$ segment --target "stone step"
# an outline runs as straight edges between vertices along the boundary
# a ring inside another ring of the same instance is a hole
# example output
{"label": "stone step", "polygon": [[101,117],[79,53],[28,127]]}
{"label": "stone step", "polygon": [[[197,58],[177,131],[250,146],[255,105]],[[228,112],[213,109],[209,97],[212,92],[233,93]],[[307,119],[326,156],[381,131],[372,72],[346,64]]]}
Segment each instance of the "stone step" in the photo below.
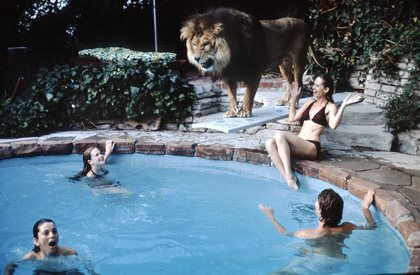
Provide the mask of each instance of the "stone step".
{"label": "stone step", "polygon": [[357,104],[351,105],[346,108],[341,122],[342,125],[384,125],[385,121],[383,113],[383,110],[373,105],[362,102]]}
{"label": "stone step", "polygon": [[376,150],[386,151],[390,151],[394,138],[394,136],[390,133],[385,131],[383,125],[341,125],[336,129],[326,129],[324,133],[326,138],[331,141],[337,143],[348,146],[355,147],[357,146],[370,148]]}

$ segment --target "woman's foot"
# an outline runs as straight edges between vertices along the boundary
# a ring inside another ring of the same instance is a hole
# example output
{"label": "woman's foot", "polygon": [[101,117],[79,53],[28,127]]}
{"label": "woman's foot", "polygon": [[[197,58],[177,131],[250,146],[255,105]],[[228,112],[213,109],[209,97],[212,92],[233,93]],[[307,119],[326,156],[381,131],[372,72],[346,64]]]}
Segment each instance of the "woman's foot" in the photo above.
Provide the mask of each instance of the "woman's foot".
{"label": "woman's foot", "polygon": [[293,190],[297,191],[298,189],[297,179],[294,177],[287,179],[286,180],[287,185],[293,189]]}

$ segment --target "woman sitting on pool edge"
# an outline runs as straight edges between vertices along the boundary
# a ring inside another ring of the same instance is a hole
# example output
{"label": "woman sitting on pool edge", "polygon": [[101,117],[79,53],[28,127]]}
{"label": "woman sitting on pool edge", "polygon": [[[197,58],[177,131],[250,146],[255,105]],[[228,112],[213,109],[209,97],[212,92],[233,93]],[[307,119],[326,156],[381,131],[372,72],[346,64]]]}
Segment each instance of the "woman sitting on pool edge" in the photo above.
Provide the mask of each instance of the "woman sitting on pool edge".
{"label": "woman sitting on pool edge", "polygon": [[311,229],[302,229],[295,232],[289,232],[278,222],[274,216],[274,209],[260,204],[259,208],[273,224],[278,232],[284,235],[305,239],[315,239],[323,237],[327,235],[332,235],[342,233],[349,233],[353,230],[374,229],[376,226],[369,208],[373,201],[375,192],[374,190],[369,190],[364,197],[362,204],[362,209],[368,225],[362,226],[358,226],[349,222],[340,223],[342,216],[344,203],[341,197],[336,192],[331,189],[325,189],[318,195],[318,199],[315,205],[315,212],[319,219],[317,228]]}
{"label": "woman sitting on pool edge", "polygon": [[271,159],[285,179],[287,184],[294,189],[298,189],[297,181],[292,171],[291,162],[291,156],[301,159],[316,160],[319,156],[321,150],[320,141],[320,137],[326,126],[334,129],[338,127],[342,118],[344,110],[349,105],[362,101],[363,97],[357,94],[354,95],[350,94],[344,99],[339,109],[335,106],[332,96],[334,92],[334,83],[330,76],[326,75],[320,75],[315,80],[313,87],[313,92],[315,99],[311,98],[305,102],[301,108],[296,111],[295,107],[301,95],[301,90],[297,88],[297,83],[293,83],[291,93],[292,95],[289,108],[289,122],[293,122],[300,121],[302,128],[298,135],[288,132],[278,132],[275,137],[267,140],[265,145]]}

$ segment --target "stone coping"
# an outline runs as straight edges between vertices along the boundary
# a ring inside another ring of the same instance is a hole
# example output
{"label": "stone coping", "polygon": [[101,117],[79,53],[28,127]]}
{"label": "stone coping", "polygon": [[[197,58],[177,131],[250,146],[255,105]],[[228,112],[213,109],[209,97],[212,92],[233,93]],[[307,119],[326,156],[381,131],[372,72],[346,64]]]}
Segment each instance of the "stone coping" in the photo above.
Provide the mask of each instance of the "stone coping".
{"label": "stone coping", "polygon": [[[271,161],[266,151],[261,149],[237,148],[227,145],[202,144],[190,141],[158,141],[127,137],[92,136],[76,140],[74,137],[54,137],[43,139],[38,137],[3,141],[0,145],[0,159],[42,155],[51,155],[76,153],[81,154],[90,146],[96,146],[104,151],[106,139],[111,139],[115,141],[114,153],[135,153],[159,155],[165,154],[192,157],[197,157],[215,160],[230,160],[271,166]],[[380,185],[367,180],[351,176],[349,170],[335,166],[331,163],[325,164],[313,161],[298,160],[293,163],[296,171],[305,175],[328,182],[342,189],[348,190],[352,194],[360,198],[364,196],[369,189],[376,189],[374,204],[388,220],[401,234],[411,254],[408,272],[420,272],[420,224],[415,221],[411,212],[396,199],[392,195],[389,191],[382,189]]]}

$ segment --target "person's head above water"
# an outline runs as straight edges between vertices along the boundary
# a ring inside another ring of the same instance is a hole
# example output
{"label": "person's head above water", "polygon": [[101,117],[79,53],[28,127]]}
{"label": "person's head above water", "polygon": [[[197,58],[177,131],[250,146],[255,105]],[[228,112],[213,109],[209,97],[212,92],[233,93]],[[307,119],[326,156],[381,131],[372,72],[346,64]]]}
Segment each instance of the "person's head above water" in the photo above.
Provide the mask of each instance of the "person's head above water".
{"label": "person's head above water", "polygon": [[320,220],[324,223],[324,227],[335,227],[339,226],[339,224],[342,218],[343,209],[344,205],[343,199],[336,192],[331,189],[324,189],[318,196],[318,200],[316,204],[316,211],[318,215]]}
{"label": "person's head above water", "polygon": [[102,154],[100,150],[96,147],[91,147],[87,148],[83,154],[83,168],[82,172],[80,172],[79,176],[85,176],[92,177],[98,174],[102,169],[102,167],[106,162],[112,152],[114,148],[115,143],[111,140],[107,140],[105,143],[105,154]]}
{"label": "person's head above water", "polygon": [[92,170],[92,165],[101,165],[105,164],[104,156],[100,153],[99,149],[95,147],[89,147],[83,154],[83,162],[84,166],[83,167],[82,175],[85,176]]}
{"label": "person's head above water", "polygon": [[50,219],[40,219],[34,224],[33,229],[33,241],[34,245],[33,249],[29,252],[24,255],[23,260],[31,260],[35,259],[40,260],[44,259],[48,257],[62,256],[73,255],[77,255],[77,253],[74,249],[66,247],[62,247],[58,245],[59,241],[59,236],[56,225],[54,221]]}
{"label": "person's head above water", "polygon": [[34,224],[33,229],[33,238],[34,246],[32,250],[33,252],[37,253],[42,251],[46,255],[54,253],[58,248],[59,237],[55,222],[50,219],[40,219]]}

